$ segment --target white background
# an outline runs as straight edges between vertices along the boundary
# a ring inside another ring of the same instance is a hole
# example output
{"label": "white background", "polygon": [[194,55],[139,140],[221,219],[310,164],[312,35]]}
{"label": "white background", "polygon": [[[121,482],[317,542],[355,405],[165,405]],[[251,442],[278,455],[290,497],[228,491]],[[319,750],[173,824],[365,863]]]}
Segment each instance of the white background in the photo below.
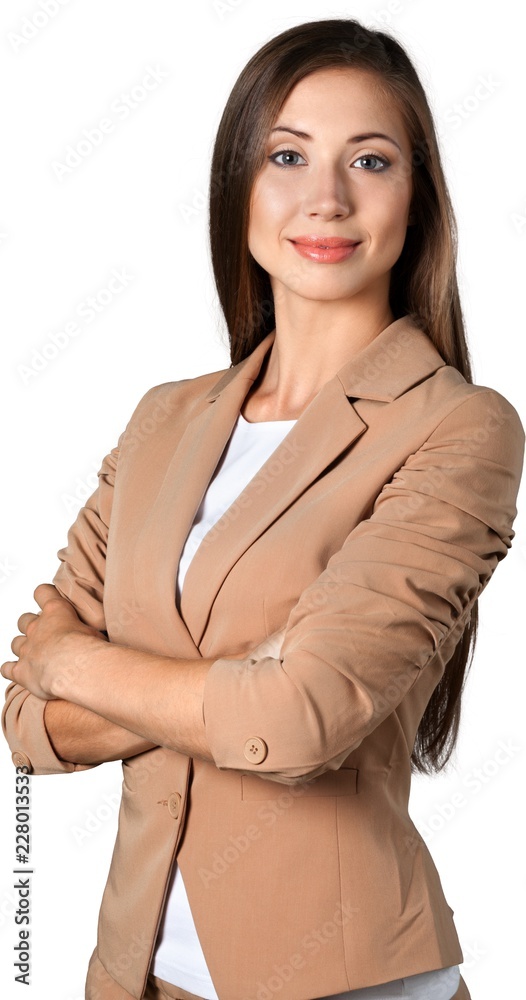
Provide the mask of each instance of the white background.
{"label": "white background", "polygon": [[[3,0],[0,14],[1,140],[0,272],[2,279],[2,514],[0,522],[1,660],[8,659],[19,613],[33,608],[32,589],[55,574],[56,554],[83,498],[92,492],[101,458],[116,442],[138,400],[151,385],[228,367],[227,340],[213,285],[208,252],[206,195],[212,143],[230,89],[248,58],[273,35],[302,21],[334,16],[356,16],[370,26],[387,25],[409,49],[428,91],[435,114],[460,230],[460,277],[476,382],[499,389],[521,412],[524,378],[519,358],[523,337],[526,213],[523,42],[515,3],[406,0],[334,6],[312,0],[197,2],[183,5],[167,0],[70,0],[44,25],[38,0]],[[482,624],[478,647],[467,688],[455,767],[435,779],[414,778],[411,813],[430,846],[455,918],[465,957],[462,970],[475,1000],[518,995],[523,980],[524,928],[521,903],[526,887],[523,853],[524,733],[520,587],[524,580],[526,541],[519,516],[514,546],[480,601]],[[84,773],[33,778],[33,977],[30,991],[13,982],[14,771],[6,744],[1,756],[0,993],[4,999],[80,1000],[115,833],[121,766],[115,762]],[[60,181],[54,164],[91,129],[110,116],[114,129]],[[107,286],[113,268],[128,270],[130,283],[90,324],[78,318],[84,300]],[[41,371],[28,377],[27,370],[50,339],[76,318],[80,332]],[[166,76],[124,120],[119,97],[139,85],[151,66]],[[497,754],[501,743],[509,746],[508,756]],[[23,25],[32,38],[20,41]]]}

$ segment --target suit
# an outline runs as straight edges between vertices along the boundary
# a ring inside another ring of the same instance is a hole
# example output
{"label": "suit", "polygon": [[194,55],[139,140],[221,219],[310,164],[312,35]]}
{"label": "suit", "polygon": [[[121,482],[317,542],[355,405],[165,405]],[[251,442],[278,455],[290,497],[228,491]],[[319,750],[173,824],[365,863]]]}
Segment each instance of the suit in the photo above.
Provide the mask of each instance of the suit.
{"label": "suit", "polygon": [[[474,602],[511,545],[525,433],[514,407],[495,390],[470,384],[443,360],[427,336],[406,316],[394,322],[322,387],[278,448],[202,542],[188,569],[178,611],[173,597],[178,560],[196,512],[245,398],[276,335],[271,332],[243,362],[226,370],[155,387],[141,400],[118,444],[103,462],[98,488],[71,528],[54,583],[88,622],[119,643],[173,657],[217,657],[206,679],[203,712],[213,763],[159,747],[124,760],[119,829],[100,914],[97,955],[110,979],[139,1000],[143,995],[173,861],[180,866],[208,967],[221,1000],[262,1000],[278,991],[284,1000],[308,1000],[463,962],[453,918],[431,855],[408,814],[411,751],[422,714],[467,623]],[[27,761],[37,774],[85,768],[58,760],[45,733],[42,702],[11,683],[2,720],[16,762]],[[280,657],[253,653],[259,642],[286,625]],[[456,997],[470,997],[463,980]]]}

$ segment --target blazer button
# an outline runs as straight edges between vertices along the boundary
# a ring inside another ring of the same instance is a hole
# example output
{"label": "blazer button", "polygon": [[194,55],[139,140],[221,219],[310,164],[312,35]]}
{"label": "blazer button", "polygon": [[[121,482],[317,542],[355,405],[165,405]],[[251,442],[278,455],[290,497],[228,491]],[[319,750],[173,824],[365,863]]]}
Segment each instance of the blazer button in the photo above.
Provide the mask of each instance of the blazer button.
{"label": "blazer button", "polygon": [[257,737],[253,737],[246,741],[244,748],[244,757],[253,764],[258,764],[264,761],[268,753],[268,747],[264,740]]}
{"label": "blazer button", "polygon": [[32,764],[30,758],[24,753],[20,751],[16,751],[12,753],[12,761],[15,767],[26,767],[29,773],[33,771]]}
{"label": "blazer button", "polygon": [[181,800],[181,795],[178,793],[171,793],[168,799],[168,810],[170,814],[174,819],[178,819],[180,814]]}

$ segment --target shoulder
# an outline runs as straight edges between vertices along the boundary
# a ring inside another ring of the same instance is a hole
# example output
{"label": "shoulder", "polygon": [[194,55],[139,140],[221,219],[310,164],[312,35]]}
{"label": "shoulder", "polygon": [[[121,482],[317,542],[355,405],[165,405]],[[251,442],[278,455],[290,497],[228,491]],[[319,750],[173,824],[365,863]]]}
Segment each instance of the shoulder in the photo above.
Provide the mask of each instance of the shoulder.
{"label": "shoulder", "polygon": [[429,386],[428,404],[435,392],[441,403],[431,410],[422,442],[409,458],[403,471],[395,478],[406,485],[413,476],[420,477],[420,490],[472,515],[495,530],[503,537],[512,537],[510,532],[516,512],[516,501],[524,462],[525,430],[516,409],[506,397],[491,387],[469,383],[453,368],[444,365],[428,382],[435,382],[435,389]]}
{"label": "shoulder", "polygon": [[525,431],[519,415],[513,404],[496,389],[483,385],[468,383],[456,369],[446,365],[438,370],[429,381],[429,393],[442,401],[436,410],[437,418],[431,437],[454,436],[477,451],[489,453],[495,450],[501,460],[508,458],[510,462],[518,462],[522,466],[525,441]]}
{"label": "shoulder", "polygon": [[194,406],[204,400],[208,394],[215,386],[232,369],[226,368],[191,378],[163,383],[150,388],[139,401],[130,419],[130,423],[135,423],[139,420],[152,419],[159,419],[179,412],[183,414],[187,411],[188,416]]}

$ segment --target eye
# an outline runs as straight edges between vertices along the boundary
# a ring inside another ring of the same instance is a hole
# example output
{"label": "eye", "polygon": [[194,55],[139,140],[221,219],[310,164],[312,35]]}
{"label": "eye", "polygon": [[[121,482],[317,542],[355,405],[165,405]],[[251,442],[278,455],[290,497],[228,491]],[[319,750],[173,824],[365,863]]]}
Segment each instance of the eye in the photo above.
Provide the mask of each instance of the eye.
{"label": "eye", "polygon": [[363,154],[351,165],[356,166],[360,169],[364,169],[370,172],[380,172],[391,165],[387,159],[376,154]]}
{"label": "eye", "polygon": [[299,157],[303,159],[300,154],[293,150],[285,149],[272,154],[267,158],[274,163],[280,167],[295,166],[300,164],[287,162],[289,163],[278,162],[277,158],[282,156],[291,157]]}

